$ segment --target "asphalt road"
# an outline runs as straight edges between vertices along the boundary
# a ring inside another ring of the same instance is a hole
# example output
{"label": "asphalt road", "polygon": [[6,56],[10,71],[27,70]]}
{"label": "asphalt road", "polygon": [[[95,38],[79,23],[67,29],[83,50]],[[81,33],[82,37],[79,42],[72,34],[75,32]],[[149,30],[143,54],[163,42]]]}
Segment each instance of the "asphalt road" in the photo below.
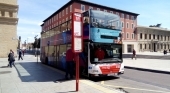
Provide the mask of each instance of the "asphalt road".
{"label": "asphalt road", "polygon": [[119,77],[121,78],[113,77],[103,78],[92,80],[106,87],[113,88],[118,88],[125,91],[128,91],[124,93],[170,93],[170,76],[169,74],[165,74],[149,72],[136,70],[130,69],[125,69],[125,73],[124,74]]}

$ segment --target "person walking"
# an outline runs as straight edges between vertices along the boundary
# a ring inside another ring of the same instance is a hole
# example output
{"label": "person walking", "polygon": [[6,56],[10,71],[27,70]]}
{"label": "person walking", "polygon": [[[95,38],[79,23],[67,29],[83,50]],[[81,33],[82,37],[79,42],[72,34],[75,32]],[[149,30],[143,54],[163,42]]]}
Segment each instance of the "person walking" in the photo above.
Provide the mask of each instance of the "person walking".
{"label": "person walking", "polygon": [[25,50],[22,50],[23,58],[24,56]]}
{"label": "person walking", "polygon": [[22,59],[23,60],[22,56],[22,52],[20,48],[19,53],[19,55],[18,60]]}
{"label": "person walking", "polygon": [[133,51],[132,60],[134,57],[136,61],[136,52],[134,48]]}
{"label": "person walking", "polygon": [[74,65],[74,53],[73,53],[71,48],[67,50],[66,53],[66,73],[65,78],[68,79],[69,79],[68,77],[68,73],[70,75],[70,79],[73,79]]}
{"label": "person walking", "polygon": [[12,65],[15,67],[14,63],[15,61],[14,53],[11,49],[10,52],[8,56],[9,61],[9,65],[12,69]]}

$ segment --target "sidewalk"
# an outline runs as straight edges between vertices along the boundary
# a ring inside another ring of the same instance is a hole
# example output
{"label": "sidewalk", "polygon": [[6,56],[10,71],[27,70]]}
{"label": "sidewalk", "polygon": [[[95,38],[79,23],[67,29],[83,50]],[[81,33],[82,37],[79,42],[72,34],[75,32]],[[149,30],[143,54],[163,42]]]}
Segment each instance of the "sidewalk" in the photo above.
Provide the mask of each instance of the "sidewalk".
{"label": "sidewalk", "polygon": [[137,58],[137,60],[133,59],[133,60],[130,58],[124,58],[123,60],[125,67],[125,68],[138,69],[150,71],[154,72],[165,73],[170,73],[170,66],[169,68],[170,64],[170,59],[165,60],[167,59],[149,59]]}
{"label": "sidewalk", "polygon": [[[57,80],[63,80],[64,76],[63,72],[62,72],[58,70],[47,66],[40,63],[37,64],[36,62],[36,58],[32,55],[25,55],[24,58],[24,60],[15,62],[16,65],[17,66],[12,68],[6,67],[8,63],[6,58],[0,58],[0,93],[68,93],[75,92],[75,80],[64,81],[54,82]],[[80,80],[80,83],[79,92],[76,93],[121,93],[116,90],[103,87],[94,82],[87,80]]]}

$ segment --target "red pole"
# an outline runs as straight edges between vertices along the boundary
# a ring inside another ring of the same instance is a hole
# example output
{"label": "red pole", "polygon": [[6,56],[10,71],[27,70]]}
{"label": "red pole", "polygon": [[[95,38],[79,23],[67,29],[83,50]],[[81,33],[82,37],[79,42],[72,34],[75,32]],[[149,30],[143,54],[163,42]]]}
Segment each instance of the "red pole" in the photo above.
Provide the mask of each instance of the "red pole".
{"label": "red pole", "polygon": [[76,53],[76,91],[79,91],[79,53]]}

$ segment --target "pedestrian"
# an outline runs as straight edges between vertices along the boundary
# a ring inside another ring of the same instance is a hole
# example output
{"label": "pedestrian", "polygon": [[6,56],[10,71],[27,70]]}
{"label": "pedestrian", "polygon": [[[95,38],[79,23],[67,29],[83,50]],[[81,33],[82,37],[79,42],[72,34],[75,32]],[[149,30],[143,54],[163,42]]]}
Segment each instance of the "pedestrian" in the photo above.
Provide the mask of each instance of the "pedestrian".
{"label": "pedestrian", "polygon": [[22,50],[22,53],[24,57],[25,50]]}
{"label": "pedestrian", "polygon": [[134,57],[136,61],[136,52],[134,48],[133,51],[132,60]]}
{"label": "pedestrian", "polygon": [[10,52],[8,56],[9,61],[9,65],[12,69],[12,65],[15,67],[14,63],[15,61],[14,53],[11,49]]}
{"label": "pedestrian", "polygon": [[70,75],[70,79],[73,79],[74,65],[74,53],[73,53],[71,48],[69,48],[66,52],[66,73],[65,78],[68,79],[69,79],[68,77],[68,73]]}
{"label": "pedestrian", "polygon": [[22,59],[23,60],[22,56],[22,52],[20,48],[19,53],[19,55],[18,60]]}

